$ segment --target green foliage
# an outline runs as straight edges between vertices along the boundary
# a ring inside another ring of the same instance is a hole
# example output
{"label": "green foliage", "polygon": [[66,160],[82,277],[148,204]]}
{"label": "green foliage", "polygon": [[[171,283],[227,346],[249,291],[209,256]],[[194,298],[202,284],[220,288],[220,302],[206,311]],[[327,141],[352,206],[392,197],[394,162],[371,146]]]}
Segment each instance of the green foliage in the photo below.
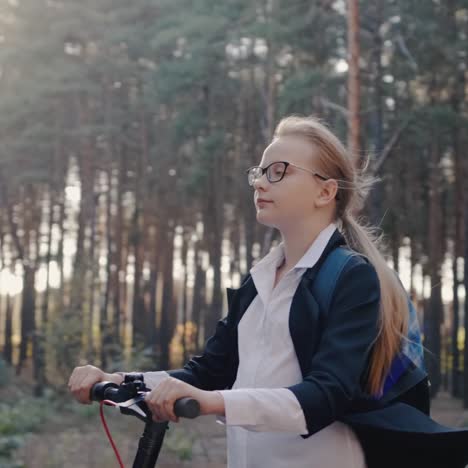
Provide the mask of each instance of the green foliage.
{"label": "green foliage", "polygon": [[[84,317],[89,317],[90,290],[99,289],[94,300],[102,302],[102,273],[89,274],[101,253],[109,228],[112,243],[122,233],[123,243],[139,239],[130,220],[137,203],[141,203],[141,224],[148,234],[144,263],[150,261],[153,230],[181,224],[195,231],[198,220],[210,219],[228,206],[235,209],[235,226],[227,226],[222,216],[216,216],[216,229],[222,234],[234,228],[249,242],[261,242],[264,234],[257,227],[254,234],[245,229],[254,222],[244,202],[244,188],[233,175],[260,155],[275,123],[287,113],[319,114],[344,141],[347,131],[346,15],[339,7],[346,2],[220,0],[89,0],[73,1],[24,0],[0,4],[2,18],[0,120],[0,183],[2,187],[0,217],[9,220],[7,208],[11,208],[21,238],[44,239],[41,208],[53,191],[56,210],[64,201],[65,170],[68,166],[94,180],[82,179],[83,212],[67,211],[63,228],[68,241],[78,231],[77,218],[86,241],[68,287],[74,300],[62,311],[51,305],[51,320],[45,332],[46,376],[51,385],[63,388],[72,369],[84,358],[100,360],[102,350],[87,348],[86,333],[101,334],[94,325],[85,329]],[[427,234],[431,175],[443,156],[445,162],[454,160],[455,134],[459,132],[461,152],[466,145],[466,97],[461,74],[466,75],[467,25],[467,0],[420,2],[415,0],[361,1],[361,112],[363,152],[372,151],[376,160],[404,122],[408,121],[382,168],[381,196],[373,214],[394,244],[395,252],[402,237],[411,236],[416,261],[427,262]],[[104,354],[111,356],[110,369],[155,369],[159,357],[145,352],[150,342],[134,348],[129,357],[120,356],[120,340],[104,341]],[[438,186],[443,193],[445,232],[453,234],[453,207],[457,201],[450,165]],[[102,221],[102,204],[95,192],[106,195],[108,188],[102,181],[109,166],[115,175],[111,220]],[[38,197],[38,211],[31,217],[21,202],[28,189]],[[206,232],[199,248],[212,259],[210,232]],[[91,259],[90,228],[94,227],[99,242]],[[134,248],[123,244],[122,273]],[[114,222],[121,211],[124,221],[120,233],[114,233]],[[14,245],[6,245],[5,257],[17,258]],[[11,243],[10,223],[6,222],[4,241]],[[226,177],[210,177],[219,166]],[[41,244],[38,265],[44,261]],[[54,229],[59,228],[58,209]],[[235,257],[231,265],[242,264]],[[174,168],[177,175],[166,176]]]}
{"label": "green foliage", "polygon": [[11,455],[12,451],[20,447],[22,443],[17,440],[11,440],[14,438],[0,438],[0,466],[3,468],[26,468],[25,464],[21,461],[17,460],[12,460]]}
{"label": "green foliage", "polygon": [[14,401],[0,403],[0,466],[7,468],[20,468],[24,466],[21,461],[13,460],[15,453],[25,442],[25,440],[29,433],[38,431],[44,423],[53,413],[56,408],[55,399],[55,394],[50,391],[46,392],[45,396],[41,398],[36,398],[16,389]]}
{"label": "green foliage", "polygon": [[[74,401],[70,404],[70,401],[66,400],[64,404],[66,405],[66,409],[71,413],[78,416],[81,421],[93,421],[98,422],[98,418],[99,412],[97,404],[93,404],[89,405],[79,404]],[[63,408],[60,409],[63,411]]]}
{"label": "green foliage", "polygon": [[0,357],[0,389],[5,387],[9,385],[11,381],[12,377],[13,374],[11,369],[4,360]]}
{"label": "green foliage", "polygon": [[[324,72],[313,70],[301,72],[293,75],[286,79],[283,85],[279,99],[279,108],[281,114],[288,114],[293,112],[297,113],[308,114],[313,110],[312,95],[321,92],[321,86],[324,82],[328,78]],[[309,94],[308,99],[303,98]]]}
{"label": "green foliage", "polygon": [[177,455],[181,461],[184,460],[191,460],[192,458],[193,445],[195,440],[195,437],[188,434],[182,429],[176,428],[172,426],[165,437],[164,443],[164,447]]}
{"label": "green foliage", "polygon": [[0,434],[5,435],[13,435],[17,433],[24,433],[31,432],[38,428],[45,418],[47,410],[41,405],[46,405],[51,402],[45,400],[43,401],[24,396],[20,396],[15,403],[11,405],[4,403],[0,403]]}
{"label": "green foliage", "polygon": [[55,318],[48,324],[44,338],[46,359],[46,377],[48,382],[55,388],[64,388],[72,371],[80,362],[81,348],[81,342],[80,338],[83,325],[79,315],[64,314]]}
{"label": "green foliage", "polygon": [[109,363],[107,371],[109,372],[124,371],[143,371],[158,370],[158,358],[150,347],[145,347],[143,340],[140,343],[132,347],[129,352],[128,352],[119,359],[114,360]]}

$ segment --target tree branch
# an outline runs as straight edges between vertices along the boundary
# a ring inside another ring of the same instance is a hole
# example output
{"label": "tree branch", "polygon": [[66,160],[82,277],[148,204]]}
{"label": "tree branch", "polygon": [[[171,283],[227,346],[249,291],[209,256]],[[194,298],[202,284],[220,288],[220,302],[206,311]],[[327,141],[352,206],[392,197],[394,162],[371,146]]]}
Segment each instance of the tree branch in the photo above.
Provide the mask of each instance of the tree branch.
{"label": "tree branch", "polygon": [[381,170],[389,155],[395,146],[398,142],[403,132],[408,126],[412,119],[412,114],[398,127],[382,151],[373,169],[373,175],[377,175]]}

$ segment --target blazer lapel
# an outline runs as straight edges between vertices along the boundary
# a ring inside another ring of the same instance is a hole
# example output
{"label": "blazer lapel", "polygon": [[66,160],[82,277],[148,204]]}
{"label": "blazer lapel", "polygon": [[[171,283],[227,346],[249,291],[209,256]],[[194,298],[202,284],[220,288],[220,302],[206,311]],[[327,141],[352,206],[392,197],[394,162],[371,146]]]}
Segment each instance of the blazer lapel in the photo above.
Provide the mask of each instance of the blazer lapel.
{"label": "blazer lapel", "polygon": [[290,333],[303,376],[309,373],[309,369],[311,358],[316,351],[323,325],[322,317],[319,306],[311,291],[311,287],[323,262],[331,251],[341,245],[347,244],[344,237],[337,229],[330,239],[322,254],[316,264],[305,272],[293,297],[289,317],[289,325]]}
{"label": "blazer lapel", "polygon": [[239,289],[232,288],[226,288],[229,313],[234,313],[235,317],[236,323],[238,323],[247,309],[250,304],[257,294],[257,291],[254,282],[252,278],[249,273],[247,279],[243,283]]}
{"label": "blazer lapel", "polygon": [[[317,345],[322,326],[319,307],[311,291],[311,285],[327,255],[335,248],[346,243],[342,234],[336,229],[316,264],[305,272],[293,297],[289,317],[289,327],[291,336],[303,375],[307,374],[311,357]],[[249,273],[239,289],[226,287],[229,314],[236,325],[235,329],[237,330],[237,325],[257,293],[253,279]]]}

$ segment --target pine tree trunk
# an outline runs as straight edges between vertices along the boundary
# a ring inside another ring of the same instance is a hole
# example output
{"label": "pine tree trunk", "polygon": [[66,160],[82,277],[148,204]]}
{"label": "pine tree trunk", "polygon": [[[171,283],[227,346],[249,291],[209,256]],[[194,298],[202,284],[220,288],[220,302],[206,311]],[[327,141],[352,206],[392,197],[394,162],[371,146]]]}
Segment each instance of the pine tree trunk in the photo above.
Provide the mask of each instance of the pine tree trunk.
{"label": "pine tree trunk", "polygon": [[5,324],[5,328],[4,343],[3,355],[6,362],[11,366],[13,365],[13,348],[12,344],[13,328],[13,311],[14,303],[10,295],[7,292],[6,299]]}
{"label": "pine tree trunk", "polygon": [[118,147],[120,152],[119,156],[118,175],[118,185],[116,191],[117,195],[116,206],[116,213],[114,226],[115,238],[115,248],[114,255],[115,270],[112,279],[113,283],[114,315],[113,319],[114,323],[114,340],[117,349],[122,341],[122,320],[125,316],[125,304],[123,300],[123,291],[126,287],[126,280],[122,289],[121,285],[120,276],[125,276],[124,259],[126,258],[123,246],[124,243],[123,234],[124,225],[123,220],[123,196],[126,174],[125,157],[122,148]]}
{"label": "pine tree trunk", "polygon": [[[132,323],[133,327],[133,344],[140,340],[147,342],[147,333],[148,313],[144,299],[144,289],[142,271],[145,258],[146,238],[146,232],[147,182],[148,154],[148,134],[147,129],[146,114],[143,103],[141,104],[140,119],[140,149],[137,161],[135,196],[135,209],[133,223],[133,241],[135,262]],[[140,91],[142,103],[144,100],[144,95],[142,89]]]}
{"label": "pine tree trunk", "polygon": [[[36,204],[36,198],[31,186],[26,188],[23,205],[24,225],[24,236],[22,261],[23,265],[23,287],[21,299],[21,336],[19,362],[17,368],[17,374],[21,373],[22,368],[26,361],[28,356],[30,350],[33,357],[37,345],[36,336],[35,291],[35,277],[37,265],[37,261],[33,261],[30,257],[32,244],[35,233],[37,242],[38,234],[39,222],[35,223],[37,221]],[[35,366],[33,362],[33,368],[37,367]],[[38,251],[36,246],[36,253]]]}
{"label": "pine tree trunk", "polygon": [[27,359],[28,355],[28,350],[31,350],[31,354],[34,356],[32,352],[36,346],[35,337],[36,329],[35,306],[35,268],[26,264],[27,265],[23,265],[24,272],[23,279],[23,289],[21,299],[21,337],[19,362],[17,368],[17,374],[20,374],[21,370]]}
{"label": "pine tree trunk", "polygon": [[[373,28],[373,100],[375,108],[372,124],[374,148],[376,161],[378,161],[384,148],[384,124],[383,101],[384,92],[383,87],[383,76],[382,57],[383,41],[381,33],[381,27],[384,20],[383,0],[376,0],[374,4],[376,19],[376,23]],[[370,220],[373,225],[379,225],[381,220],[381,215],[384,197],[384,191],[383,184],[378,183],[372,188],[372,196],[368,197],[370,208]]]}
{"label": "pine tree trunk", "polygon": [[41,320],[41,324],[37,337],[38,341],[37,374],[37,387],[36,394],[42,395],[42,391],[46,384],[46,380],[45,369],[46,365],[45,358],[45,344],[49,312],[50,280],[50,267],[52,256],[52,234],[54,219],[54,196],[51,188],[49,191],[49,213],[47,239],[46,270],[46,284],[43,296]]}
{"label": "pine tree trunk", "polygon": [[435,396],[439,390],[441,383],[441,370],[440,366],[441,346],[441,326],[443,317],[442,312],[443,310],[441,292],[441,279],[440,262],[441,258],[440,251],[441,245],[440,226],[441,222],[440,215],[441,208],[440,191],[440,177],[438,167],[439,156],[437,142],[432,142],[430,150],[431,154],[431,158],[429,198],[429,225],[428,229],[429,233],[429,269],[431,289],[431,293],[426,320],[426,328],[427,332],[426,347],[432,352],[427,357],[427,364],[429,375],[431,382],[431,395]]}
{"label": "pine tree trunk", "polygon": [[[452,369],[452,395],[456,397],[461,397],[461,388],[460,351],[458,347],[458,335],[460,323],[460,312],[459,289],[461,282],[459,276],[458,261],[462,259],[463,254],[464,232],[464,192],[465,170],[463,166],[463,157],[461,137],[463,133],[458,120],[453,123],[452,143],[453,147],[455,186],[455,194],[454,239],[452,264],[453,272],[453,302],[452,337],[451,335],[453,360]],[[457,56],[454,65],[458,71],[458,77],[454,82],[454,88],[452,94],[452,108],[456,116],[461,116],[462,107],[465,100],[465,68],[460,66],[459,61],[461,57]],[[450,16],[451,27],[449,33],[452,33],[452,40],[456,43],[458,36],[458,31],[456,13],[457,15],[455,2],[449,2],[451,15]]]}
{"label": "pine tree trunk", "polygon": [[161,369],[170,369],[170,343],[173,335],[175,324],[175,315],[173,290],[173,262],[174,228],[170,227],[166,234],[163,247],[164,251],[163,269],[164,273],[163,284],[162,307],[160,329],[161,357]]}
{"label": "pine tree trunk", "polygon": [[200,245],[201,241],[197,241],[195,247],[195,271],[194,288],[192,302],[192,320],[196,326],[194,341],[197,353],[202,347],[200,330],[201,324],[201,319],[204,315],[203,311],[205,307],[206,289],[205,290],[206,278],[206,274],[201,265],[201,253]]}
{"label": "pine tree trunk", "polygon": [[348,138],[348,148],[355,162],[356,167],[360,167],[361,162],[360,153],[360,77],[359,63],[360,55],[359,30],[359,4],[358,0],[347,0],[348,8],[348,67],[348,109],[349,115]]}
{"label": "pine tree trunk", "polygon": [[148,324],[149,330],[148,330],[150,337],[151,348],[154,354],[158,357],[161,350],[160,345],[159,329],[156,324],[157,314],[158,275],[160,268],[161,258],[160,229],[156,226],[156,233],[152,248],[152,253],[150,269],[150,296],[149,315],[150,319]]}
{"label": "pine tree trunk", "polygon": [[184,275],[182,285],[182,324],[183,328],[182,334],[181,341],[183,356],[183,362],[185,363],[187,359],[187,348],[186,337],[187,323],[188,293],[188,286],[187,288],[188,280],[188,261],[189,239],[189,233],[184,232],[183,237],[183,242],[181,256],[182,260],[184,263]]}
{"label": "pine tree trunk", "polygon": [[[468,330],[468,301],[465,297],[464,308],[464,325],[465,333],[463,358],[464,358],[463,381],[463,406],[466,410],[468,406],[468,334],[465,330]],[[464,232],[465,236],[464,255],[465,260],[464,263],[464,283],[465,291],[468,291],[468,242],[466,241],[468,238],[468,193],[465,191],[464,212]],[[465,170],[468,170],[465,160]]]}

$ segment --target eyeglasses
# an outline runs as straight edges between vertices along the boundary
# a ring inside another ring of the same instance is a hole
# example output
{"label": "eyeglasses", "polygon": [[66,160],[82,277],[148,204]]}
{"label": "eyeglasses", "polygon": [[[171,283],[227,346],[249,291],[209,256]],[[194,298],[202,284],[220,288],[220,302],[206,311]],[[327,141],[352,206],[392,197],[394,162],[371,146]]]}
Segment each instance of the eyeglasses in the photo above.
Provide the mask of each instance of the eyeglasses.
{"label": "eyeglasses", "polygon": [[278,161],[270,164],[264,168],[260,166],[254,166],[246,170],[248,177],[248,182],[250,186],[253,186],[255,182],[259,179],[266,173],[267,179],[270,183],[274,183],[278,182],[282,180],[286,172],[288,165],[296,168],[310,173],[320,179],[325,181],[329,179],[329,178],[323,176],[318,173],[305,168],[300,167],[292,163],[284,161]]}
{"label": "eyeglasses", "polygon": [[[263,168],[260,166],[254,166],[246,170],[248,177],[248,182],[250,186],[253,186],[255,182],[259,179],[266,173],[267,179],[270,183],[274,183],[278,182],[282,180],[286,172],[288,165],[296,168],[310,173],[321,180],[326,181],[331,179],[311,170],[301,167],[289,162],[283,161],[276,161]],[[341,199],[340,198],[338,192],[335,198],[337,200]]]}

